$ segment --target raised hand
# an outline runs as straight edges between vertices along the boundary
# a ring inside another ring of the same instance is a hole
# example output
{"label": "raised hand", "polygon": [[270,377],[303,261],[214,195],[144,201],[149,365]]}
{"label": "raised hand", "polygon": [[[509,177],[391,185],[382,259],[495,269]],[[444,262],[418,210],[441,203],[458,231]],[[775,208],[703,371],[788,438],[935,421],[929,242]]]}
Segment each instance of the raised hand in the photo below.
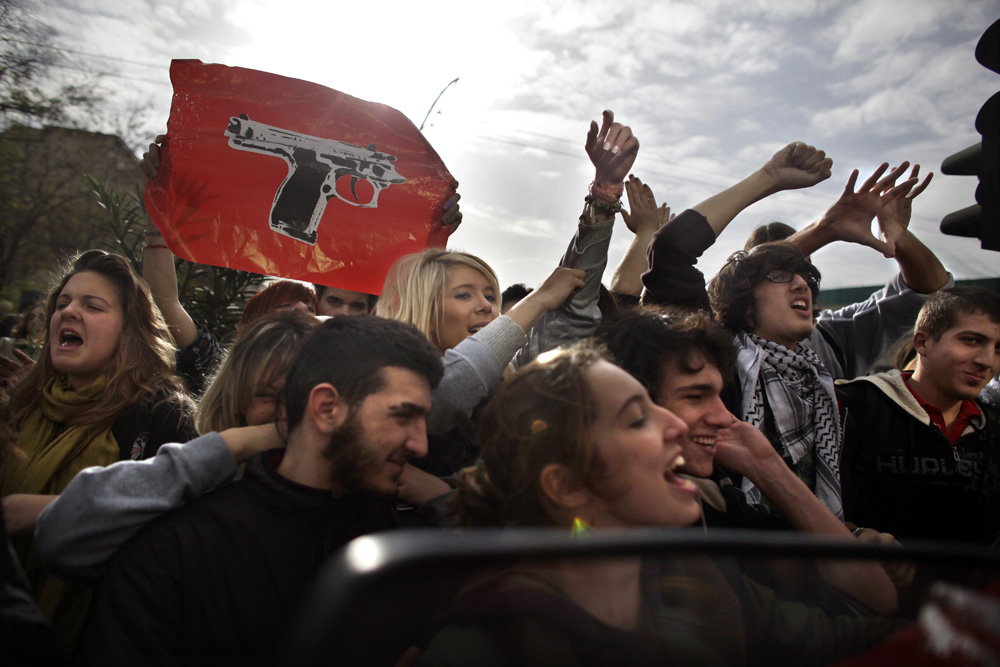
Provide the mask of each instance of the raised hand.
{"label": "raised hand", "polygon": [[763,165],[762,170],[772,179],[775,191],[805,188],[813,186],[831,177],[832,159],[825,156],[825,152],[802,142],[792,142],[777,152]]}
{"label": "raised hand", "polygon": [[140,166],[144,175],[147,179],[153,179],[157,178],[160,164],[160,146],[166,138],[166,135],[157,135],[153,143],[150,144],[147,151],[143,155]]}
{"label": "raised hand", "polygon": [[630,175],[625,184],[625,189],[630,211],[622,209],[623,220],[630,231],[637,235],[644,234],[650,236],[667,222],[674,217],[670,212],[670,208],[664,203],[658,208],[651,188],[634,175]]}
{"label": "raised hand", "polygon": [[[907,229],[911,217],[912,201],[927,188],[933,176],[933,172],[930,172],[923,181],[913,187],[909,193],[892,200],[885,205],[877,214],[880,226],[883,231],[892,226],[897,226],[903,229]],[[916,164],[910,174],[910,180],[919,178],[920,165]]]}
{"label": "raised hand", "polygon": [[918,181],[915,176],[895,186],[895,181],[910,167],[907,161],[883,176],[890,165],[884,163],[855,191],[855,187],[859,174],[858,170],[853,171],[842,195],[824,214],[818,225],[826,228],[834,240],[848,241],[871,247],[881,252],[888,258],[895,255],[895,241],[904,230],[897,226],[882,229],[884,240],[875,237],[871,231],[871,221],[897,198],[907,195]]}
{"label": "raised hand", "polygon": [[449,236],[455,232],[461,224],[463,216],[458,203],[462,196],[457,192],[458,185],[458,181],[453,181],[451,186],[456,192],[442,205],[443,213],[441,221],[442,226],[449,227],[448,232]]}
{"label": "raised hand", "polygon": [[592,121],[586,140],[585,148],[596,170],[595,181],[605,183],[621,183],[629,173],[636,158],[639,146],[638,140],[633,136],[630,128],[614,122],[614,111],[604,110],[602,120],[602,124],[599,130],[596,122]]}

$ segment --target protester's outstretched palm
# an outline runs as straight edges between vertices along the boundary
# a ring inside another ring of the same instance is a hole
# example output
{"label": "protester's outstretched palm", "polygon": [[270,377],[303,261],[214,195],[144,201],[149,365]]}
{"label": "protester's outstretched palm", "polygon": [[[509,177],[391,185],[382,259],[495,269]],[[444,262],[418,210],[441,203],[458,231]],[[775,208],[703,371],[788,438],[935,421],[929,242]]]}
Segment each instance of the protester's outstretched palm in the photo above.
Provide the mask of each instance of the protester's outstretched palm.
{"label": "protester's outstretched palm", "polygon": [[856,191],[855,187],[859,174],[858,170],[853,171],[842,195],[824,215],[821,224],[830,226],[834,231],[834,239],[857,243],[871,247],[881,252],[888,258],[895,255],[895,242],[904,229],[895,225],[882,229],[884,240],[875,237],[871,230],[871,222],[888,204],[910,192],[917,181],[915,177],[895,186],[895,180],[909,168],[909,163],[905,162],[882,177],[890,165],[883,163]]}
{"label": "protester's outstretched palm", "polygon": [[[885,204],[877,214],[881,228],[885,231],[887,227],[897,226],[903,230],[907,229],[911,218],[912,210],[912,201],[927,188],[933,176],[931,171],[919,185],[915,185],[909,193],[894,199]],[[920,164],[913,166],[910,176],[910,180],[919,178]]]}
{"label": "protester's outstretched palm", "polygon": [[630,175],[625,185],[625,189],[630,210],[622,209],[621,214],[626,225],[633,234],[652,234],[674,217],[665,203],[657,207],[655,197],[650,187],[634,175]]}

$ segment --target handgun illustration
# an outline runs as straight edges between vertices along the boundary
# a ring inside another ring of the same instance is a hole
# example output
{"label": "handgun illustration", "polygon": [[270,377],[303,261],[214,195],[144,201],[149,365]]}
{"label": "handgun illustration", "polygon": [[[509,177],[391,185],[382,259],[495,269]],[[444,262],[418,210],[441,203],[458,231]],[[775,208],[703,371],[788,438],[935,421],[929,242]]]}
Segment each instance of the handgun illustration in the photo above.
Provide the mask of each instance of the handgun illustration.
{"label": "handgun illustration", "polygon": [[[334,196],[348,204],[364,208],[375,208],[381,191],[394,184],[403,184],[407,180],[394,168],[396,157],[378,152],[374,143],[366,149],[340,141],[315,137],[252,121],[245,113],[230,118],[226,133],[230,146],[236,149],[280,157],[288,163],[289,173],[276,192],[270,214],[270,228],[275,231],[312,245],[316,243],[318,228],[329,199]],[[371,201],[364,203],[357,197],[356,184],[363,178],[375,189]],[[349,175],[352,200],[337,191],[337,179]]]}

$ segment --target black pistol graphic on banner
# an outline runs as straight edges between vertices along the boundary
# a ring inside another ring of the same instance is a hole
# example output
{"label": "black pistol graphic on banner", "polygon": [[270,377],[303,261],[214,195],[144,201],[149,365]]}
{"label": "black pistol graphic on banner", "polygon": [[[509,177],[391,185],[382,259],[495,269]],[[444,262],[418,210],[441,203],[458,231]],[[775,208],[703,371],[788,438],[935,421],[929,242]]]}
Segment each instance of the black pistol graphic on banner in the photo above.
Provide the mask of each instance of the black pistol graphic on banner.
{"label": "black pistol graphic on banner", "polygon": [[[380,192],[394,184],[403,184],[407,180],[394,168],[395,156],[379,153],[373,143],[366,149],[340,141],[314,137],[253,121],[244,113],[230,118],[226,132],[231,148],[279,157],[288,164],[289,173],[276,192],[270,213],[270,226],[272,230],[312,245],[316,243],[318,227],[329,199],[335,196],[347,204],[364,208],[376,208]],[[365,180],[374,188],[374,195],[366,204],[358,198],[356,187],[359,180]],[[337,189],[337,180],[345,176],[350,177],[351,198],[342,196]]]}

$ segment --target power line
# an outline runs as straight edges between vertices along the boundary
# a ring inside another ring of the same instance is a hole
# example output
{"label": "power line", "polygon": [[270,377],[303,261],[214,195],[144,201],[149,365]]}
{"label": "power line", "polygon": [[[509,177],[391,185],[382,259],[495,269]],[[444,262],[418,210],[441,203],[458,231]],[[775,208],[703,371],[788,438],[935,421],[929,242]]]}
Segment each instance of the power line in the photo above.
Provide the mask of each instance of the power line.
{"label": "power line", "polygon": [[[169,69],[164,66],[121,58],[90,53],[64,47],[42,44],[25,40],[7,39],[3,41],[48,49],[64,53],[81,55],[110,61],[162,70]],[[164,86],[170,86],[170,84],[161,80],[154,80],[146,78],[130,76],[115,72],[59,63],[51,63],[49,66],[61,69],[78,71],[86,73],[132,81],[147,83]]]}
{"label": "power line", "polygon": [[162,70],[165,66],[158,64],[153,64],[116,57],[90,53],[59,46],[42,44],[23,40],[9,39],[5,39],[4,41],[32,46],[81,55],[118,62]]}
{"label": "power line", "polygon": [[87,73],[133,81],[142,82],[164,86],[171,86],[171,83],[138,77],[133,77],[113,72],[99,70],[69,65],[53,64],[52,67],[77,71]]}

